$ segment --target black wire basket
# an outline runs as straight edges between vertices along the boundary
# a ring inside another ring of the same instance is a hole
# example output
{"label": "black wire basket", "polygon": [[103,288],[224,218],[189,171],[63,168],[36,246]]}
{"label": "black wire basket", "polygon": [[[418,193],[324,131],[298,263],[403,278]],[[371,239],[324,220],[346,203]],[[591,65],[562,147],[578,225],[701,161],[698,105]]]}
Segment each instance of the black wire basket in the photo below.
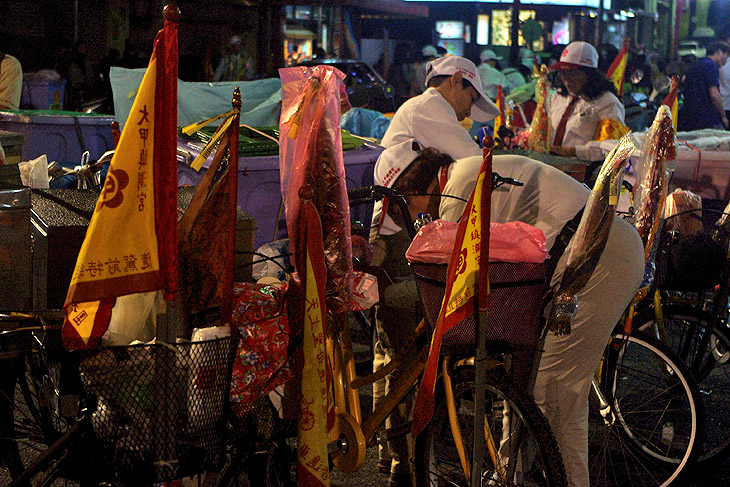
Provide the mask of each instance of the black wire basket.
{"label": "black wire basket", "polygon": [[[546,263],[524,263],[490,262],[489,267],[490,289],[490,304],[487,316],[487,349],[489,353],[512,352],[514,360],[514,378],[521,386],[526,384],[532,362],[533,354],[539,338],[541,320],[548,288]],[[427,322],[432,332],[437,320],[445,292],[448,264],[434,264],[411,262],[410,264],[414,271],[418,290],[425,307]],[[455,358],[464,358],[474,355],[476,348],[475,316],[470,315],[443,335],[442,353]]]}
{"label": "black wire basket", "polygon": [[723,213],[717,210],[705,209],[694,209],[679,213],[666,219],[661,235],[656,257],[656,286],[661,289],[676,291],[698,291],[711,288],[720,283],[727,274],[727,259],[730,236],[724,228],[719,227],[716,223]]}
{"label": "black wire basket", "polygon": [[98,405],[92,416],[94,469],[105,473],[112,479],[129,485],[167,481],[201,473],[218,467],[223,454],[232,365],[238,339],[228,337],[214,340],[173,344],[145,344],[104,348],[80,361],[80,376],[85,392],[96,397]]}

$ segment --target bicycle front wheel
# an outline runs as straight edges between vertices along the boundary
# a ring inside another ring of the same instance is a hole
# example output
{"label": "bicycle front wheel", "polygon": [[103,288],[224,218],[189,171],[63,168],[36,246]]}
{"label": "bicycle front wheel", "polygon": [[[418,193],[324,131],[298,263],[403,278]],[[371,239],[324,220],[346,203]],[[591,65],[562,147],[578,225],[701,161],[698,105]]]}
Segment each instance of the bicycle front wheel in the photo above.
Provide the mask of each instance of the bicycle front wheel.
{"label": "bicycle front wheel", "polygon": [[[690,369],[699,386],[706,416],[703,450],[698,460],[699,464],[710,466],[721,462],[730,457],[730,338],[725,328],[712,325],[711,314],[688,305],[673,304],[662,307],[666,333],[666,343]],[[639,329],[658,338],[662,335],[657,325],[653,307],[640,316]]]}
{"label": "bicycle front wheel", "polygon": [[[701,449],[704,424],[704,413],[697,385],[686,367],[665,345],[639,332],[629,335],[618,332],[613,334],[605,352],[598,389],[593,391],[589,421],[589,454],[591,486],[598,487],[637,485],[646,486],[667,486],[687,467],[693,464]],[[602,405],[595,399],[599,396],[602,400]]]}
{"label": "bicycle front wheel", "polygon": [[[488,443],[484,457],[480,461],[482,469],[482,484],[500,486],[542,485],[551,487],[567,485],[567,477],[557,444],[545,418],[534,402],[508,378],[504,369],[500,366],[487,372],[485,429]],[[470,479],[466,475],[458,454],[449,418],[447,402],[443,395],[437,403],[432,421],[416,440],[415,455],[417,485],[424,487],[449,486],[470,486]],[[475,465],[471,458],[473,440],[474,410],[474,367],[465,367],[453,371],[453,388],[456,418],[463,439],[462,443],[470,464]]]}

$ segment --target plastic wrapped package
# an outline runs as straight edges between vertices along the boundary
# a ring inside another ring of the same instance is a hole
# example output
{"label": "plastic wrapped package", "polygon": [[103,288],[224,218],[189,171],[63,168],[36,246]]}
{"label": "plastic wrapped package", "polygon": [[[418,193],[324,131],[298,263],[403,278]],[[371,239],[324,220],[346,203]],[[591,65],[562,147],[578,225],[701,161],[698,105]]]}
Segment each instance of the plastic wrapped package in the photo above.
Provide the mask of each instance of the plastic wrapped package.
{"label": "plastic wrapped package", "polygon": [[527,149],[549,154],[551,141],[550,132],[549,107],[549,94],[550,84],[547,77],[547,67],[543,65],[536,85],[535,94],[537,102],[537,106],[530,126],[527,144]]}
{"label": "plastic wrapped package", "polygon": [[605,159],[587,203],[582,217],[573,239],[564,274],[553,299],[553,307],[549,320],[549,328],[557,334],[569,334],[572,318],[577,310],[576,294],[584,287],[592,275],[604,249],[610,230],[623,179],[623,175],[628,159],[636,148],[633,136],[629,133],[620,139],[618,143]]}
{"label": "plastic wrapped package", "polygon": [[665,227],[665,231],[670,232],[677,232],[683,235],[692,235],[700,233],[703,228],[703,223],[701,218],[702,202],[701,197],[690,191],[677,188],[672,193],[667,196],[664,214],[666,220]]}
{"label": "plastic wrapped package", "polygon": [[667,187],[667,173],[665,165],[666,160],[676,156],[674,145],[674,133],[670,108],[663,104],[659,109],[645,139],[642,149],[641,161],[634,186],[634,207],[636,211],[633,217],[632,221],[640,236],[644,245],[645,253],[645,261],[650,262],[650,255],[661,218],[664,213]]}
{"label": "plastic wrapped package", "polygon": [[[332,67],[320,65],[312,67],[299,67],[280,69],[280,75],[282,83],[283,103],[280,126],[281,189],[286,202],[286,219],[295,262],[300,244],[299,233],[300,198],[304,192],[310,197],[319,214],[321,221],[327,276],[325,292],[327,310],[336,315],[349,311],[353,285],[352,251],[350,233],[350,218],[339,124],[341,88],[345,74]],[[294,262],[299,268],[304,263]]]}

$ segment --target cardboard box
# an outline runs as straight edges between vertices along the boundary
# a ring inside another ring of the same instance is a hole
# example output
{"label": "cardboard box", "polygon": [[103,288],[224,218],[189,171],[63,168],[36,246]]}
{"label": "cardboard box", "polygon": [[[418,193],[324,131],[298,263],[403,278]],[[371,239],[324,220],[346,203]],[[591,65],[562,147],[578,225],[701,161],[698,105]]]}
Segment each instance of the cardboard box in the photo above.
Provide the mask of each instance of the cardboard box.
{"label": "cardboard box", "polygon": [[23,144],[24,142],[24,136],[22,133],[18,133],[0,130],[0,144],[2,147],[5,154],[5,160],[7,164],[17,164],[21,162]]}

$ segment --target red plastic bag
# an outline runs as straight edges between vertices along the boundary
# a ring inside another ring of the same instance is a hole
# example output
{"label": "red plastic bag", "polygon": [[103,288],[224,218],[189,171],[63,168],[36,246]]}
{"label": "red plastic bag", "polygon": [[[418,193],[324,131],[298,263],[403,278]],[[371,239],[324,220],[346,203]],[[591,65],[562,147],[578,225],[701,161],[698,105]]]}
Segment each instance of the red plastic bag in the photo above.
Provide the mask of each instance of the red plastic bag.
{"label": "red plastic bag", "polygon": [[[489,258],[490,262],[518,262],[541,263],[546,259],[548,254],[545,235],[541,230],[531,225],[521,222],[510,222],[502,224],[491,222],[490,227],[490,235]],[[436,263],[448,263],[452,253],[459,224],[441,220],[436,220],[420,229],[406,253],[406,258],[413,262]]]}

